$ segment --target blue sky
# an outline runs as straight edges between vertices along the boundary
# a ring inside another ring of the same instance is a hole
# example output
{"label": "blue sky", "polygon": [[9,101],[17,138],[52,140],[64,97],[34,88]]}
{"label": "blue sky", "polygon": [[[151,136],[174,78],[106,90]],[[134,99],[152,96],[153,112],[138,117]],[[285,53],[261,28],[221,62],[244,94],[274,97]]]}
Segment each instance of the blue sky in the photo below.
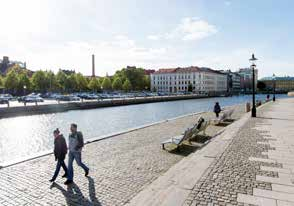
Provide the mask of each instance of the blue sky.
{"label": "blue sky", "polygon": [[116,70],[129,65],[135,65],[149,69],[153,69],[195,65],[196,66],[205,66],[217,69],[230,69],[234,71],[242,67],[248,67],[251,53],[255,53],[258,59],[257,66],[259,70],[259,77],[270,76],[274,73],[281,76],[288,75],[294,76],[294,39],[292,38],[294,29],[293,16],[294,1],[288,0],[275,1],[271,0],[246,1],[238,0],[130,0],[121,1],[117,0],[28,0],[24,1],[10,0],[0,0],[2,8],[0,14],[1,21],[0,44],[0,56],[7,55],[12,59],[26,61],[29,68],[34,69],[50,69],[56,71],[60,68],[71,69],[87,74],[91,73],[91,54],[96,54],[96,75],[113,74]]}

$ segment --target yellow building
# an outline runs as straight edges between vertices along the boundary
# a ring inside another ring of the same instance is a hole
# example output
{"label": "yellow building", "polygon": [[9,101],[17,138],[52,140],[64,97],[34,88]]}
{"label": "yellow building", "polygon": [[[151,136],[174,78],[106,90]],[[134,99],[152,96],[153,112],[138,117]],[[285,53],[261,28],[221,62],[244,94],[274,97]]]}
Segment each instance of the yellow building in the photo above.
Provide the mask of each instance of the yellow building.
{"label": "yellow building", "polygon": [[262,78],[260,81],[264,83],[265,83],[267,89],[268,89],[272,90],[274,87],[274,83],[277,92],[284,92],[293,91],[294,89],[294,77],[274,77],[276,78],[270,77],[265,77],[267,78]]}

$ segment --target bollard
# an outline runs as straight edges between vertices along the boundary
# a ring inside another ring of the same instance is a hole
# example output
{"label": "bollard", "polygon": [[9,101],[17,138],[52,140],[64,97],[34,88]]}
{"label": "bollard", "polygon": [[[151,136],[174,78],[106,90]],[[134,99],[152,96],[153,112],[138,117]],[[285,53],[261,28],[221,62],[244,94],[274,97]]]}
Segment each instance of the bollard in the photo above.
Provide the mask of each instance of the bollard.
{"label": "bollard", "polygon": [[247,102],[245,106],[245,112],[250,112],[250,108],[251,106],[249,102]]}

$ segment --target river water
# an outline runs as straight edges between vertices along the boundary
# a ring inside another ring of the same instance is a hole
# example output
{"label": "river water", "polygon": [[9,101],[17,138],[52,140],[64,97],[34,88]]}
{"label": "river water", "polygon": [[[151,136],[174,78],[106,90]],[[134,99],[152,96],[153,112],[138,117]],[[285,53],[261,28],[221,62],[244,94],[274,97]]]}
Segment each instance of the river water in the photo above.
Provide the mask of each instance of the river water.
{"label": "river water", "polygon": [[[191,113],[206,111],[211,111],[215,102],[218,101],[222,107],[243,103],[251,101],[251,96],[246,95],[242,96],[211,98],[154,103],[104,108],[86,110],[78,110],[59,113],[37,115],[0,119],[0,165],[22,160],[48,151],[53,149],[53,137],[52,133],[54,129],[59,128],[62,133],[67,137],[69,132],[69,127],[71,123],[77,123],[78,129],[82,131],[85,139],[98,138],[104,135],[117,132],[167,119]],[[257,99],[264,100],[266,95],[257,95]],[[288,97],[285,95],[277,95],[277,98],[283,98]]]}

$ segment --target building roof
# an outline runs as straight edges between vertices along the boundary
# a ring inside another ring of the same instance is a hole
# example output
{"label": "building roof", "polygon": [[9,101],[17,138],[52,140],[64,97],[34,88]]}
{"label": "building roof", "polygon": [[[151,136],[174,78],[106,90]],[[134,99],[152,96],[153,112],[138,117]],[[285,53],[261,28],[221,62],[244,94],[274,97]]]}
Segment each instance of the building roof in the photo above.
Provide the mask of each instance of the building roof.
{"label": "building roof", "polygon": [[155,74],[159,74],[176,73],[193,72],[206,72],[215,73],[223,75],[227,75],[219,71],[214,70],[210,68],[205,67],[191,66],[189,67],[185,67],[169,68],[160,69],[157,71],[153,73]]}
{"label": "building roof", "polygon": [[[275,80],[286,81],[294,81],[294,77],[287,76],[285,77],[275,77]],[[265,77],[260,79],[262,81],[269,81],[273,80],[273,77]]]}

